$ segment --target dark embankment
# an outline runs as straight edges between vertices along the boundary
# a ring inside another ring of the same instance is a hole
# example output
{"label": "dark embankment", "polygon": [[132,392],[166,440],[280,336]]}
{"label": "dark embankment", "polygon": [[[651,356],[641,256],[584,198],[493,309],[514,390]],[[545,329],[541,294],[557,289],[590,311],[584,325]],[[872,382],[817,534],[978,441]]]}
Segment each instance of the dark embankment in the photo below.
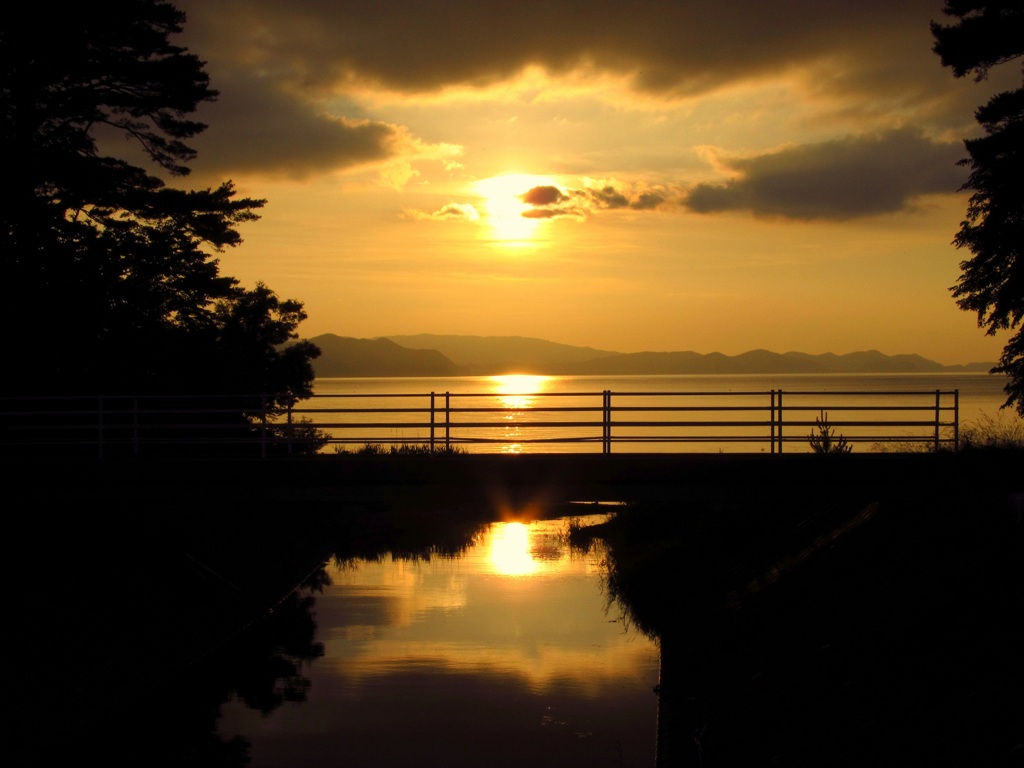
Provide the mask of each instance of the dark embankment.
{"label": "dark embankment", "polygon": [[[638,607],[638,623],[661,624],[665,649],[679,664],[700,710],[683,713],[671,731],[688,743],[698,730],[711,765],[797,764],[858,765],[926,764],[946,742],[961,759],[973,745],[984,756],[1008,760],[1012,726],[1021,724],[1019,633],[1012,625],[1022,606],[1020,537],[1021,454],[981,451],[939,455],[479,456],[334,456],[289,460],[8,464],[11,531],[7,625],[15,665],[10,684],[19,694],[12,728],[22,756],[90,731],[104,712],[154,693],[266,616],[331,554],[450,545],[451,533],[510,512],[551,511],[570,500],[623,500],[651,513],[614,550],[623,567],[620,588],[645,574],[664,585],[653,605],[677,606],[667,617]],[[651,550],[706,567],[680,582],[678,574],[661,573]],[[899,732],[900,750],[883,754],[878,745]],[[876,510],[864,525],[849,525],[866,509]]]}
{"label": "dark embankment", "polygon": [[443,493],[458,498],[491,498],[494,493],[508,491],[553,500],[602,497],[627,498],[655,497],[681,487],[707,486],[759,490],[770,488],[798,490],[817,486],[871,488],[985,488],[991,491],[1019,492],[1024,488],[1021,472],[1024,456],[1020,450],[990,450],[937,453],[859,453],[831,456],[811,454],[544,454],[522,455],[439,454],[431,455],[324,455],[310,458],[80,461],[55,465],[8,462],[8,476],[24,479],[11,489],[16,496],[94,494],[115,498],[128,488],[153,496],[154,488],[173,497],[177,490],[225,493],[307,494],[328,499],[387,499],[390,495]]}
{"label": "dark embankment", "polygon": [[1005,490],[1021,483],[1014,475],[987,485],[950,474],[944,482],[908,483],[874,477],[858,482],[796,484],[788,495],[777,485],[760,494],[702,486],[627,509],[596,532],[610,545],[608,589],[631,621],[661,642],[662,670],[659,692],[659,765],[784,766],[1024,766],[1024,624],[1024,499]]}
{"label": "dark embankment", "polygon": [[[231,756],[236,745],[218,743],[213,731],[219,705],[234,692],[261,709],[304,696],[301,670],[287,657],[316,658],[318,642],[307,599],[296,599],[296,587],[321,584],[328,558],[376,557],[388,552],[414,557],[459,551],[486,518],[481,504],[437,503],[424,496],[411,506],[402,498],[309,480],[297,467],[274,475],[267,465],[223,465],[216,474],[191,463],[162,463],[158,465],[67,467],[42,483],[27,473],[12,494],[7,574],[6,626],[11,740],[4,752],[13,765],[75,765],[88,754],[107,766],[244,765]],[[239,660],[234,649],[241,635],[267,636],[262,657]],[[274,622],[308,634],[275,636]]]}

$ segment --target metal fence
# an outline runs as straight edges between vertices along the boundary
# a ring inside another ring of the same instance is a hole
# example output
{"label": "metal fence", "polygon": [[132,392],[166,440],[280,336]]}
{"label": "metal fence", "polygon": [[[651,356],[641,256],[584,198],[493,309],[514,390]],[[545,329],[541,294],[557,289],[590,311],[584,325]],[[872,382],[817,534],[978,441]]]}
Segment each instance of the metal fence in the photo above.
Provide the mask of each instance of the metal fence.
{"label": "metal fence", "polygon": [[307,419],[331,435],[331,442],[343,445],[421,445],[443,450],[517,446],[544,450],[567,446],[604,453],[635,447],[680,450],[688,446],[729,446],[780,453],[786,445],[798,444],[809,451],[810,437],[825,428],[851,445],[857,443],[914,445],[934,449],[959,447],[959,391],[847,391],[653,392],[604,390],[599,392],[526,393],[519,395],[484,393],[462,393],[317,395],[293,409],[292,417]]}
{"label": "metal fence", "polygon": [[310,397],[283,409],[270,408],[268,396],[119,396],[0,398],[0,443],[9,452],[25,453],[45,449],[85,449],[98,456],[154,454],[171,451],[211,455],[234,452],[263,457],[335,450],[413,446],[425,451],[520,452],[736,451],[777,453],[815,450],[811,440],[827,431],[835,442],[914,450],[956,450],[959,446],[959,391],[789,391],[773,390],[738,392],[669,392],[613,391],[506,394],[478,393],[323,394]]}

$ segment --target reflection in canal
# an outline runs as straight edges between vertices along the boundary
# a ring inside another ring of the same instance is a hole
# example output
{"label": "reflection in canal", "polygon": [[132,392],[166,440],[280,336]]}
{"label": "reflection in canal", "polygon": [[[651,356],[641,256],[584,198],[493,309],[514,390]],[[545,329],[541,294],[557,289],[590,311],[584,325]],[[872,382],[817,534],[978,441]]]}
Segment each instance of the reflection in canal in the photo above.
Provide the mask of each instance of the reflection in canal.
{"label": "reflection in canal", "polygon": [[654,765],[659,663],[658,646],[641,633],[624,626],[602,590],[602,550],[579,551],[568,548],[566,518],[542,521],[493,523],[484,527],[462,554],[413,558],[384,556],[333,561],[312,609],[323,654],[301,669],[306,682],[301,702],[289,702],[262,713],[236,697],[223,706],[218,733],[226,743],[238,735],[250,743],[251,766],[399,765],[418,764],[454,766]]}

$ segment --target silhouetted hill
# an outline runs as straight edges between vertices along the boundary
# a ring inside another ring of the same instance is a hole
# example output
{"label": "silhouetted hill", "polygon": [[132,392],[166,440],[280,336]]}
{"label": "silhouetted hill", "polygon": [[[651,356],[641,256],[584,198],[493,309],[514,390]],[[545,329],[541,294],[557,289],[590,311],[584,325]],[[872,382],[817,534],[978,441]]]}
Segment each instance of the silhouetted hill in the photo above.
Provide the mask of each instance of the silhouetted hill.
{"label": "silhouetted hill", "polygon": [[426,376],[451,376],[459,373],[455,364],[436,350],[405,348],[386,339],[361,339],[325,334],[309,339],[320,348],[322,355],[311,362],[317,377]]}
{"label": "silhouetted hill", "polygon": [[889,356],[875,350],[857,352],[840,355],[829,353],[814,355],[796,352],[776,353],[764,350],[754,350],[735,356],[728,356],[718,353],[701,354],[693,352],[649,352],[622,354],[586,361],[575,366],[575,374],[661,375],[670,374],[761,374],[766,373],[789,374],[814,373],[907,373],[989,371],[995,363],[979,363],[963,366],[946,366],[914,354],[905,354]]}
{"label": "silhouetted hill", "polygon": [[562,344],[534,338],[511,336],[489,336],[420,334],[386,337],[392,341],[403,346],[415,349],[435,349],[458,365],[465,374],[477,375],[501,373],[570,373],[569,367],[574,364],[618,354],[614,352]]}
{"label": "silhouetted hill", "polygon": [[743,374],[987,372],[996,364],[988,362],[949,366],[912,354],[886,355],[876,350],[839,354],[778,353],[759,349],[732,356],[716,353],[701,354],[693,351],[622,353],[562,344],[534,338],[420,334],[371,339],[361,339],[325,334],[311,339],[323,353],[313,364],[318,377],[489,375],[507,373],[598,375],[648,375]]}

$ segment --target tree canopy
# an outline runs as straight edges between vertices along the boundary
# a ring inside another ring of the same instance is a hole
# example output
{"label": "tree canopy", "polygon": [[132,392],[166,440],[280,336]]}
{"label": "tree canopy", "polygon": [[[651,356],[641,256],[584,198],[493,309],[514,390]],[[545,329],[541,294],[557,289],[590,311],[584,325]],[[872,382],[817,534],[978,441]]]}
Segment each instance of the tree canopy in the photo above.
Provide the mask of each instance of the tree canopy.
{"label": "tree canopy", "polygon": [[44,3],[29,4],[0,22],[0,138],[8,154],[0,208],[0,265],[8,291],[2,304],[9,374],[1,388],[8,393],[268,392],[279,396],[278,403],[310,394],[314,374],[310,362],[320,352],[313,344],[297,340],[296,326],[306,317],[300,301],[279,299],[263,284],[246,291],[235,279],[221,274],[217,254],[242,242],[237,225],[256,220],[265,200],[238,197],[230,180],[200,191],[170,185],[187,176],[196,151],[187,143],[207,127],[191,117],[201,103],[216,98],[201,60],[170,40],[184,28],[185,15],[170,3],[159,0],[107,0],[98,4],[73,4],[56,10]]}
{"label": "tree canopy", "polygon": [[[1006,404],[1024,415],[1024,304],[1024,75],[1021,87],[996,94],[974,114],[984,134],[964,141],[969,156],[961,162],[972,170],[963,188],[971,193],[965,218],[953,242],[957,247],[966,248],[974,255],[961,263],[961,276],[951,290],[960,308],[976,313],[979,324],[990,336],[1002,331],[1015,331],[1005,345],[998,365],[993,371],[1009,375]],[[958,20],[951,25],[932,24],[935,51],[958,79],[972,74],[977,82],[985,80],[992,68],[1024,57],[1024,7],[1019,0],[986,1],[948,0],[943,13]]]}

